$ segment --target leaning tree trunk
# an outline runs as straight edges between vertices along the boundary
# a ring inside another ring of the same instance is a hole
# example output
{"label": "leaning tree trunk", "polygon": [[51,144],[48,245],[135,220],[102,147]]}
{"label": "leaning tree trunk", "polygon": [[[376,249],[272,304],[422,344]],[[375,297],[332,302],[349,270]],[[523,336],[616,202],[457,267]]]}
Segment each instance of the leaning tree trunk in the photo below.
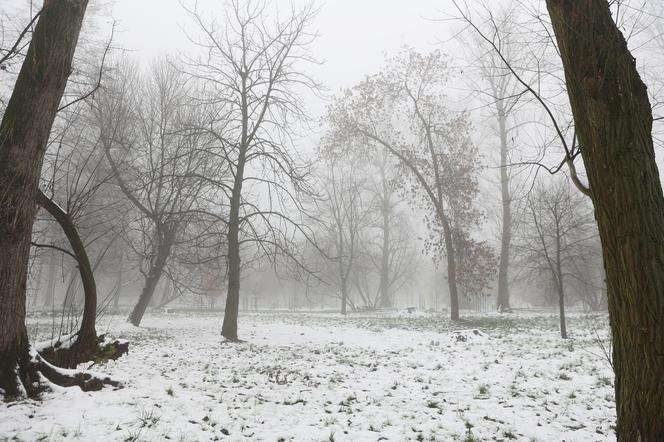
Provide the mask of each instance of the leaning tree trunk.
{"label": "leaning tree trunk", "polygon": [[25,392],[29,395],[38,394],[39,376],[29,352],[29,345],[25,322],[27,273],[33,221],[37,211],[36,198],[43,159],[50,131],[71,70],[71,65],[88,0],[47,0],[35,28],[30,45],[0,125],[0,216],[0,388],[6,397],[16,397]]}
{"label": "leaning tree trunk", "polygon": [[68,240],[73,253],[77,261],[77,265],[84,292],[84,309],[80,327],[76,335],[69,338],[74,342],[68,342],[63,346],[63,342],[58,341],[47,347],[39,350],[42,357],[51,363],[61,367],[76,368],[80,363],[100,359],[116,359],[128,352],[128,343],[116,341],[103,344],[104,336],[98,336],[96,330],[97,300],[97,292],[93,269],[86,251],[85,246],[78,233],[77,229],[69,215],[59,206],[39,190],[37,197],[38,204],[48,212],[59,224]]}
{"label": "leaning tree trunk", "polygon": [[136,304],[128,318],[128,322],[137,327],[139,326],[154,294],[156,288],[164,271],[173,246],[175,241],[178,226],[177,223],[171,223],[159,228],[163,231],[157,235],[158,239],[157,254],[145,279],[145,284],[140,296]]}
{"label": "leaning tree trunk", "polygon": [[546,0],[564,66],[567,87],[594,205],[602,246],[608,293],[610,320],[613,337],[613,363],[615,374],[618,440],[649,442],[664,440],[664,282],[664,199],[653,147],[651,108],[646,87],[638,74],[634,60],[621,33],[613,21],[607,0]]}
{"label": "leaning tree trunk", "polygon": [[507,136],[506,119],[501,101],[497,102],[500,137],[500,175],[502,206],[502,230],[500,256],[498,278],[498,286],[497,307],[498,311],[510,311],[509,285],[508,276],[512,228],[511,207],[511,198],[509,186],[508,161],[507,153],[508,149],[507,142]]}
{"label": "leaning tree trunk", "polygon": [[38,191],[37,198],[38,204],[48,212],[56,221],[60,226],[68,240],[73,253],[75,256],[84,291],[84,306],[83,315],[80,328],[77,334],[77,340],[83,347],[87,346],[96,346],[97,336],[95,325],[96,321],[97,297],[97,293],[95,280],[91,264],[84,245],[73,222],[67,213],[41,191]]}

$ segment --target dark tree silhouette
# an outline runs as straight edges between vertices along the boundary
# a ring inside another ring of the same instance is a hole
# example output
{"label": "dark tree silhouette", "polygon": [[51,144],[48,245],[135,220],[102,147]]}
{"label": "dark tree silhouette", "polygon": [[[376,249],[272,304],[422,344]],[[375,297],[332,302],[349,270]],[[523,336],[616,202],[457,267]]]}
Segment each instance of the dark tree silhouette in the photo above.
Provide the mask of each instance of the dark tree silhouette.
{"label": "dark tree silhouette", "polygon": [[100,388],[104,382],[89,375],[73,376],[66,375],[43,361],[37,353],[30,350],[25,321],[27,273],[33,221],[37,210],[38,185],[48,138],[71,71],[71,66],[88,0],[46,0],[39,17],[28,50],[0,124],[0,218],[0,328],[0,388],[5,398],[17,397],[24,393],[34,396],[45,387],[40,381],[39,372],[53,382],[65,385],[79,385],[83,388]]}
{"label": "dark tree silhouette", "polygon": [[615,23],[607,0],[547,0],[547,5],[565,72],[566,84],[587,175],[602,245],[607,284],[610,319],[613,338],[613,356],[618,424],[617,429],[618,440],[651,442],[664,440],[664,319],[664,197],[654,153],[652,132],[653,118],[647,89],[640,77],[633,57],[622,34]]}

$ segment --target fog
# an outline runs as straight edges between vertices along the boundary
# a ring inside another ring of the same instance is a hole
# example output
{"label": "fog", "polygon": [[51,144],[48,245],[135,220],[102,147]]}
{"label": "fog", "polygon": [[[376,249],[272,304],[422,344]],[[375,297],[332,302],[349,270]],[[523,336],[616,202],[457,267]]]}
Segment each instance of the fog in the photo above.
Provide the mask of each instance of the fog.
{"label": "fog", "polygon": [[[630,239],[639,232],[613,227],[636,225],[626,213],[658,214],[647,206],[661,194],[656,162],[661,152],[664,30],[661,6],[629,1],[611,2],[603,20],[617,44],[604,52],[600,41],[588,49],[551,22],[554,1],[440,1],[122,0],[91,2],[81,24],[73,18],[82,0],[48,2],[5,0],[0,7],[0,114],[5,122],[0,146],[35,144],[37,153],[13,156],[0,149],[0,183],[8,189],[27,189],[24,198],[0,200],[9,227],[0,231],[9,244],[22,213],[34,212],[23,227],[25,257],[2,260],[28,263],[15,286],[2,287],[7,318],[21,314],[20,325],[0,329],[7,337],[22,327],[42,382],[103,391],[85,397],[67,413],[55,411],[72,389],[51,389],[41,404],[0,407],[0,438],[114,440],[616,440],[616,423],[628,415],[613,398],[615,337],[622,330],[617,319],[642,301],[622,301],[650,284],[633,273],[659,259],[640,246],[641,260],[629,261]],[[34,397],[21,369],[0,373],[0,394]],[[662,233],[650,224],[638,225],[641,232],[657,245]],[[613,184],[633,176],[634,200]],[[623,136],[619,151],[597,150]],[[583,70],[582,63],[603,57],[608,61]],[[21,123],[34,134],[20,144]],[[11,213],[27,197],[34,207]],[[92,367],[110,377],[81,374]],[[10,172],[35,162],[32,172]]]}

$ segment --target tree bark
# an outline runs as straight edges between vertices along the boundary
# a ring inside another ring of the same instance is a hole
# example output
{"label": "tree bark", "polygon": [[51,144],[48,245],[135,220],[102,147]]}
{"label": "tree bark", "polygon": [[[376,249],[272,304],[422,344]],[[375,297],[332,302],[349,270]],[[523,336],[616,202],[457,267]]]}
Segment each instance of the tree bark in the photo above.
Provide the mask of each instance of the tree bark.
{"label": "tree bark", "polygon": [[177,222],[164,226],[156,228],[162,231],[158,236],[157,256],[152,264],[147,276],[145,279],[145,284],[138,301],[132,310],[128,318],[128,322],[137,327],[139,326],[153,296],[165,268],[177,235]]}
{"label": "tree bark", "polygon": [[560,280],[558,284],[558,299],[559,313],[560,331],[562,339],[567,339],[566,319],[565,315],[564,294],[563,279],[562,274],[559,278]]}
{"label": "tree bark", "polygon": [[239,242],[239,198],[237,198],[238,203],[233,204],[231,208],[228,229],[228,286],[222,330],[222,336],[231,341],[238,341],[237,330],[237,325],[239,309],[239,300],[241,269],[241,262]]}
{"label": "tree bark", "polygon": [[81,239],[75,226],[69,215],[53,201],[42,192],[38,190],[37,200],[38,204],[48,212],[56,221],[60,226],[68,240],[73,253],[77,260],[77,265],[83,286],[84,294],[84,305],[83,316],[77,338],[78,345],[85,347],[96,347],[97,343],[97,334],[95,326],[96,321],[97,295],[96,285],[93,270],[83,242]]}
{"label": "tree bark", "polygon": [[221,335],[230,341],[238,341],[237,329],[238,325],[239,304],[241,269],[240,243],[239,240],[240,216],[241,196],[246,155],[246,149],[241,147],[234,183],[229,214],[228,231],[228,287]]}
{"label": "tree bark", "polygon": [[507,133],[506,124],[506,119],[502,103],[498,100],[498,117],[500,136],[500,175],[502,206],[502,228],[500,258],[499,264],[498,281],[497,311],[509,311],[511,307],[510,303],[508,274],[511,242],[511,198],[509,186]]}
{"label": "tree bark", "polygon": [[344,279],[341,283],[341,309],[340,311],[342,315],[347,315],[348,292],[347,283]]}
{"label": "tree bark", "polygon": [[389,274],[390,268],[390,213],[391,207],[390,194],[388,186],[388,181],[385,172],[385,165],[386,159],[383,157],[383,166],[381,170],[382,198],[381,200],[382,226],[382,231],[383,235],[382,240],[380,277],[380,306],[386,308],[392,307],[393,303],[390,291],[390,276]]}
{"label": "tree bark", "polygon": [[56,258],[54,253],[49,253],[48,272],[46,288],[43,294],[41,302],[41,307],[52,307],[55,297],[56,280],[57,278],[56,274],[57,268]]}
{"label": "tree bark", "polygon": [[166,282],[160,303],[158,304],[159,306],[167,304],[171,298],[172,287],[170,279],[167,279]]}
{"label": "tree bark", "polygon": [[26,293],[27,273],[33,221],[37,211],[36,198],[45,150],[51,128],[71,70],[71,65],[88,0],[46,0],[44,4],[44,9],[36,25],[31,42],[0,125],[0,224],[0,385],[5,397],[15,397],[25,393],[32,395],[38,394],[38,375],[29,355],[29,344],[25,324]]}
{"label": "tree bark", "polygon": [[121,295],[121,290],[123,283],[123,274],[124,254],[122,251],[120,254],[119,261],[118,272],[116,284],[117,288],[113,296],[113,305],[116,310],[118,309]]}
{"label": "tree bark", "polygon": [[447,263],[448,283],[450,299],[450,318],[454,321],[458,321],[460,317],[459,312],[459,301],[456,277],[456,270],[455,247],[452,234],[451,229],[446,219],[443,219],[444,238],[447,251]]}
{"label": "tree bark", "polygon": [[616,376],[617,436],[619,441],[664,441],[664,287],[664,198],[654,154],[652,135],[652,113],[646,87],[638,74],[634,60],[621,33],[613,21],[607,0],[547,0],[547,5],[563,62],[568,92],[595,210],[602,246],[608,293],[610,320],[613,337],[613,364]]}
{"label": "tree bark", "polygon": [[554,280],[558,296],[559,316],[561,339],[567,339],[567,335],[564,300],[565,296],[564,285],[564,275],[562,267],[561,232],[561,227],[556,213],[554,215],[556,218],[556,270],[554,273]]}
{"label": "tree bark", "polygon": [[[345,240],[342,227],[343,227],[343,223],[338,220],[338,244],[337,251],[339,256],[338,259],[338,264],[341,300],[341,305],[340,312],[343,316],[347,314],[348,295],[348,277],[350,270],[351,262],[346,266],[344,262],[345,244]],[[350,258],[352,255],[353,251],[351,250]]]}
{"label": "tree bark", "polygon": [[390,235],[389,216],[385,211],[383,214],[383,228],[382,249],[380,279],[380,306],[386,308],[392,307],[392,302],[390,290],[389,276],[390,246]]}

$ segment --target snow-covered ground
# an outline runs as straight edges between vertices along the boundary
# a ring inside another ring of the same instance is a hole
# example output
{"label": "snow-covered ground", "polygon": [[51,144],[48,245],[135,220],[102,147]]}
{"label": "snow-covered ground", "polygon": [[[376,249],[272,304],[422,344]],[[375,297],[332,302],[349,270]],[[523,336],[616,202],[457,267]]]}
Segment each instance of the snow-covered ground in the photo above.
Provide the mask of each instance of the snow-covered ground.
{"label": "snow-covered ground", "polygon": [[[571,315],[568,324],[572,340],[559,339],[556,316],[524,314],[474,316],[457,325],[438,315],[352,315],[346,318],[330,314],[282,313],[241,314],[240,333],[245,342],[237,344],[221,342],[221,314],[176,314],[148,315],[140,328],[129,327],[120,316],[104,318],[99,330],[130,341],[130,355],[92,368],[124,383],[124,389],[85,393],[75,388],[59,388],[45,395],[42,402],[25,401],[0,405],[0,440],[162,441],[249,440],[351,440],[358,441],[399,440],[478,441],[482,440],[593,441],[615,440],[613,429],[615,418],[612,372],[597,338],[606,336],[606,316]],[[34,337],[47,337],[51,318],[32,318],[30,328]]]}

